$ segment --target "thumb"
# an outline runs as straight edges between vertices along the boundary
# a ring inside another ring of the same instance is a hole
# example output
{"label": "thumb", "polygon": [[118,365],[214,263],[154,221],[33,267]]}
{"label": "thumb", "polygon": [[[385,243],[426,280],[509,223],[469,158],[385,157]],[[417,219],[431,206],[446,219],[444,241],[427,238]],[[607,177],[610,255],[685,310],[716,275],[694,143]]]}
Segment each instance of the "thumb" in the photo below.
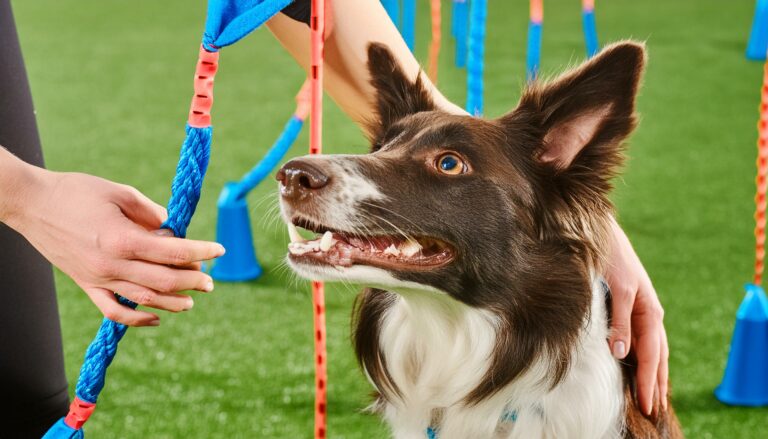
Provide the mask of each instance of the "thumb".
{"label": "thumb", "polygon": [[167,217],[166,209],[153,201],[134,188],[129,186],[125,186],[124,191],[119,198],[118,203],[124,215],[132,221],[148,230],[157,230]]}

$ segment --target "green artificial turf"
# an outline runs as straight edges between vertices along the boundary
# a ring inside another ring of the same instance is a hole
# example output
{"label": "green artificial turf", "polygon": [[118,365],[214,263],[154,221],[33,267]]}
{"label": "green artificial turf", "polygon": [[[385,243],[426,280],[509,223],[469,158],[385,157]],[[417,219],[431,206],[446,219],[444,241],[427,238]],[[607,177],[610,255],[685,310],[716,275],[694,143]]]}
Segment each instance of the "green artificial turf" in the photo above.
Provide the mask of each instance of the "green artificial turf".
{"label": "green artificial turf", "polygon": [[[631,142],[628,165],[615,193],[620,219],[652,277],[665,307],[675,407],[690,438],[768,438],[768,409],[729,408],[716,401],[711,393],[721,378],[737,308],[752,270],[753,187],[757,113],[762,65],[744,58],[754,2],[631,0],[598,1],[596,17],[600,42],[634,38],[647,41],[650,60],[638,105],[643,119]],[[276,184],[268,180],[249,197],[256,247],[267,274],[257,282],[240,284],[218,283],[214,293],[197,296],[195,309],[180,315],[163,314],[160,328],[129,330],[111,370],[97,411],[86,429],[90,438],[311,438],[313,409],[312,317],[308,283],[296,280],[281,263],[288,236],[275,218]],[[205,1],[18,0],[14,2],[48,165],[53,170],[86,172],[134,186],[162,204],[166,203],[192,91],[192,76],[204,19]],[[214,240],[217,195],[226,181],[240,177],[274,141],[293,109],[293,97],[304,75],[266,30],[261,30],[223,52],[216,92],[214,148],[203,196],[188,236]],[[329,433],[332,438],[386,438],[387,432],[378,418],[362,413],[371,389],[358,370],[349,344],[349,316],[354,290],[333,284],[327,288],[329,345]],[[528,2],[490,1],[486,65],[486,113],[497,117],[515,104],[523,84]],[[578,1],[547,1],[542,63],[546,75],[583,60],[584,52]],[[100,314],[70,279],[57,273],[67,372],[73,387],[84,352],[100,321]],[[324,140],[327,152],[363,153],[367,147],[359,130],[327,99]],[[453,67],[453,42],[449,35],[449,2],[444,2],[444,42],[440,66],[440,87],[449,98],[464,104],[466,73]],[[419,1],[417,56],[425,61],[428,41],[427,1]],[[305,131],[290,154],[303,154],[308,145]]]}

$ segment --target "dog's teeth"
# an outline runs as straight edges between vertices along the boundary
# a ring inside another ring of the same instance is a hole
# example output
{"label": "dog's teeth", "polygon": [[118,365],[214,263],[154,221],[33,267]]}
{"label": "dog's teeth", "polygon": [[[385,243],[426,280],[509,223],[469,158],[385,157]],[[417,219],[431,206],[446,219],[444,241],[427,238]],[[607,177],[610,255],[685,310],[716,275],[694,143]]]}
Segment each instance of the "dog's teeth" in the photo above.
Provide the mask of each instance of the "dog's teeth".
{"label": "dog's teeth", "polygon": [[292,223],[288,223],[288,231],[291,243],[299,243],[304,242],[304,241],[303,237],[299,234],[297,227],[293,224]]}
{"label": "dog's teeth", "polygon": [[319,244],[320,251],[325,252],[329,250],[332,246],[334,243],[333,233],[329,231],[326,231],[323,235],[320,241],[320,246]]}
{"label": "dog's teeth", "polygon": [[294,255],[302,255],[314,250],[312,247],[302,242],[297,243],[289,243],[288,248],[289,252]]}
{"label": "dog's teeth", "polygon": [[414,255],[422,249],[421,245],[413,239],[408,239],[405,243],[401,244],[399,249],[406,257],[410,257]]}
{"label": "dog's teeth", "polygon": [[394,245],[395,244],[391,244],[382,252],[385,254],[396,256],[400,256],[400,250],[397,249]]}

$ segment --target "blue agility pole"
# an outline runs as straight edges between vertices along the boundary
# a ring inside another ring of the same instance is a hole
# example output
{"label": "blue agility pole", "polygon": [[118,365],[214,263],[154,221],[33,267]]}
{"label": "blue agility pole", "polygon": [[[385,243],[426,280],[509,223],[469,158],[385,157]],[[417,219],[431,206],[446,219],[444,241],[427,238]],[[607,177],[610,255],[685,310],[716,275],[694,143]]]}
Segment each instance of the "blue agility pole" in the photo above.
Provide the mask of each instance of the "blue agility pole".
{"label": "blue agility pole", "polygon": [[415,47],[416,10],[416,0],[403,0],[402,21],[401,33],[409,49],[413,52]]}
{"label": "blue agility pole", "polygon": [[531,81],[537,78],[540,66],[542,37],[543,15],[543,0],[530,0],[530,17],[528,31],[526,62],[526,77],[527,81]]}
{"label": "blue agility pole", "polygon": [[582,0],[582,13],[583,29],[587,56],[591,58],[593,56],[598,52],[599,48],[594,11],[594,0]]}
{"label": "blue agility pole", "polygon": [[[219,49],[237,42],[288,5],[292,0],[209,0],[205,31],[194,80],[195,91],[186,128],[186,137],[182,145],[175,176],[173,180],[168,208],[168,219],[161,227],[171,230],[176,237],[184,238],[188,227],[197,205],[210,154],[212,128],[210,122],[210,111],[212,106],[214,77],[218,67]],[[87,350],[76,388],[76,395],[66,416],[55,423],[42,438],[47,439],[80,439],[84,437],[83,425],[94,411],[99,395],[105,384],[107,368],[113,360],[119,343],[127,330],[126,326],[105,318]],[[120,304],[136,309],[137,304],[117,295]]]}
{"label": "blue agility pole", "polygon": [[262,159],[246,174],[239,181],[226,183],[219,197],[217,205],[218,210],[216,240],[228,250],[225,254],[216,260],[210,273],[215,280],[238,282],[257,279],[263,272],[256,256],[246,196],[252,190],[272,172],[286,154],[300,133],[310,108],[310,83],[306,80],[296,98],[298,106],[278,138]]}
{"label": "blue agility pole", "polygon": [[452,33],[455,38],[455,66],[461,68],[466,67],[468,46],[469,24],[469,0],[453,0],[453,5],[452,10],[453,14],[452,23]]}
{"label": "blue agility pole", "polygon": [[466,111],[475,116],[479,116],[483,114],[483,96],[484,88],[483,81],[485,46],[485,39],[487,12],[487,0],[472,0],[470,7],[470,18],[469,47],[467,63],[467,94]]}
{"label": "blue agility pole", "polygon": [[401,25],[400,14],[400,0],[380,0],[387,13],[390,18],[397,28],[400,29]]}

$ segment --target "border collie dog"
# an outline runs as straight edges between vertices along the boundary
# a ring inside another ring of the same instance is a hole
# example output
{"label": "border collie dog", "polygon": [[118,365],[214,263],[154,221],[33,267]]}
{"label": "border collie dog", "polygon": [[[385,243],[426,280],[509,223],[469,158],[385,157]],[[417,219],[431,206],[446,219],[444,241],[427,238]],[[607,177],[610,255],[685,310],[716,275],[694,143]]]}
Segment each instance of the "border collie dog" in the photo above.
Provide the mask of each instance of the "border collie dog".
{"label": "border collie dog", "polygon": [[[683,436],[671,408],[643,417],[636,401],[633,366],[613,359],[608,345],[609,299],[602,281],[612,208],[607,196],[622,160],[622,144],[636,124],[634,101],[646,57],[643,45],[625,41],[609,46],[581,66],[548,83],[532,83],[524,91],[517,107],[502,117],[492,120],[446,113],[435,106],[419,78],[408,78],[385,46],[373,43],[368,50],[368,65],[376,96],[376,113],[370,127],[372,150],[369,154],[309,156],[291,160],[278,172],[282,213],[291,233],[288,261],[295,271],[306,278],[359,283],[369,286],[356,299],[353,340],[361,366],[378,392],[373,408],[385,418],[396,438],[482,439],[487,438],[677,438]],[[315,240],[303,240],[296,226],[318,233]]]}

